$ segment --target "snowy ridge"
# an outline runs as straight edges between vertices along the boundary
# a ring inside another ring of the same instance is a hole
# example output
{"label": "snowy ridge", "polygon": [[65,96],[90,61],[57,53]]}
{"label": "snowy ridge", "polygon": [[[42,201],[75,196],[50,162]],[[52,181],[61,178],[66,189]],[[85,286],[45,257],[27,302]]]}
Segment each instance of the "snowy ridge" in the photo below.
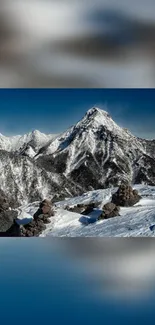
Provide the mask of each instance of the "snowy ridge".
{"label": "snowy ridge", "polygon": [[[33,145],[35,148],[37,150],[44,145],[49,141],[55,137],[57,135],[51,134],[47,135],[37,130],[35,130],[31,132],[22,136],[20,135],[9,137],[7,137],[1,134],[0,137],[0,149],[8,151],[17,151],[21,149],[26,145],[33,142]],[[34,152],[30,151],[30,156],[33,156]]]}
{"label": "snowy ridge", "polygon": [[[46,236],[75,237],[138,237],[144,236],[149,237],[155,237],[155,231],[151,231],[149,227],[155,223],[155,187],[147,186],[136,186],[135,184],[134,188],[137,189],[142,197],[141,201],[133,207],[129,208],[121,208],[121,216],[102,221],[97,222],[96,224],[85,226],[81,225],[79,221],[80,215],[76,213],[66,211],[62,209],[64,202],[60,202],[58,205],[59,209],[57,210],[56,215],[53,219],[51,217],[51,222],[41,236],[44,237]],[[112,190],[109,189],[105,190],[101,190],[90,192],[80,197],[75,198],[66,202],[68,205],[72,205],[80,203],[85,203],[94,202],[102,199],[102,205],[110,201],[111,195],[109,195],[116,191],[116,189]]]}
{"label": "snowy ridge", "polygon": [[[155,237],[155,230],[151,231],[149,227],[155,224],[155,187],[151,186],[135,185],[133,189],[137,189],[142,198],[135,206],[128,208],[121,207],[120,216],[112,218],[105,220],[99,221],[95,224],[91,224],[87,226],[82,225],[79,221],[81,215],[77,213],[68,211],[63,209],[64,205],[73,206],[79,204],[88,204],[94,202],[102,202],[101,205],[105,204],[111,200],[111,196],[118,188],[111,189],[92,191],[86,193],[81,196],[56,203],[55,216],[51,218],[51,223],[47,225],[46,230],[39,236],[44,237],[48,236],[57,237]],[[36,202],[23,206],[21,209],[33,216],[37,209],[40,202]]]}

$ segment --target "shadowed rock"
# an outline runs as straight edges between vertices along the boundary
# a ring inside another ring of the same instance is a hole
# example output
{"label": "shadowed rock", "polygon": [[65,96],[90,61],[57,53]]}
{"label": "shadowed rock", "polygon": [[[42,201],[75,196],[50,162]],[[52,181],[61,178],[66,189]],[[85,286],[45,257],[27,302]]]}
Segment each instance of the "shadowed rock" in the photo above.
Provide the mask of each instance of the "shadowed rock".
{"label": "shadowed rock", "polygon": [[121,185],[118,190],[117,192],[112,195],[112,203],[113,203],[119,206],[129,207],[134,205],[140,201],[141,197],[138,193],[138,191],[132,189],[132,187],[128,185]]}

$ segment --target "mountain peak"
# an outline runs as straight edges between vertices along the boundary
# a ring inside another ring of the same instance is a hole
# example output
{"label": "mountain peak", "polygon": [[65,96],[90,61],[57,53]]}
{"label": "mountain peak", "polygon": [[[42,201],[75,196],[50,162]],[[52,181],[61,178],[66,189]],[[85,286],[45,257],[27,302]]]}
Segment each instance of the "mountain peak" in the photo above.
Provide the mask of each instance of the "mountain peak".
{"label": "mountain peak", "polygon": [[93,114],[100,111],[101,110],[97,107],[93,107],[89,109],[86,113],[87,114]]}
{"label": "mountain peak", "polygon": [[122,128],[117,125],[107,111],[101,109],[97,107],[93,107],[87,111],[82,120],[81,120],[77,123],[76,127],[81,127],[85,129],[86,129],[89,127],[97,129],[98,128],[102,126],[103,126],[110,131],[112,131],[117,134],[119,134],[123,132]]}
{"label": "mountain peak", "polygon": [[43,134],[38,130],[34,130],[30,133],[33,135],[38,135]]}
{"label": "mountain peak", "polygon": [[104,114],[107,115],[108,118],[108,113],[106,111],[99,109],[101,108],[95,107],[90,108],[86,113],[87,118],[88,117],[96,115],[98,113]]}
{"label": "mountain peak", "polygon": [[111,118],[111,117],[108,112],[97,107],[93,107],[91,108],[86,112],[85,117],[85,118],[89,118],[98,116],[98,115],[102,116],[102,118],[112,119]]}

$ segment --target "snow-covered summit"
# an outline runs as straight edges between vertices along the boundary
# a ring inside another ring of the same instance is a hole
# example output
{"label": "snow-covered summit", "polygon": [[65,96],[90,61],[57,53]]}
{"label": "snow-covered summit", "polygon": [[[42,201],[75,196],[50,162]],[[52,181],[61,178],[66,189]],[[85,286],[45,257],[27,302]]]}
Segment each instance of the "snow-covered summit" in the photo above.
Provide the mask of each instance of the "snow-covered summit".
{"label": "snow-covered summit", "polygon": [[49,141],[55,137],[55,135],[53,134],[49,134],[47,135],[37,130],[33,130],[33,131],[26,134],[25,135],[9,136],[8,137],[0,134],[0,149],[5,150],[10,152],[11,151],[16,152],[14,151],[24,150],[25,148],[25,146],[30,145],[31,149],[31,151],[34,150],[35,154],[38,149],[44,145]]}
{"label": "snow-covered summit", "polygon": [[49,142],[49,145],[44,148],[46,149],[42,151],[42,154],[54,154],[66,149],[74,144],[78,141],[80,147],[81,147],[80,143],[82,140],[82,145],[87,145],[91,148],[91,152],[94,152],[94,146],[96,147],[98,143],[96,140],[96,134],[101,132],[105,139],[109,133],[113,136],[129,141],[134,139],[136,143],[138,148],[142,147],[141,143],[137,142],[137,138],[133,135],[126,129],[122,128],[115,123],[109,113],[97,107],[91,107],[85,114],[77,123],[59,136]]}
{"label": "snow-covered summit", "polygon": [[106,116],[104,117],[109,117],[110,119],[110,117],[109,113],[105,110],[99,108],[99,107],[95,107],[95,106],[87,110],[86,114],[84,115],[88,117],[95,116],[97,114],[101,114]]}
{"label": "snow-covered summit", "polygon": [[92,108],[88,110],[84,116],[76,125],[76,127],[90,127],[94,129],[94,130],[100,127],[101,126],[106,128],[104,129],[110,132],[113,132],[113,134],[119,137],[123,137],[124,138],[129,139],[129,137],[136,138],[135,136],[131,134],[129,130],[121,127],[115,122],[107,111],[99,108],[97,107],[92,107]]}

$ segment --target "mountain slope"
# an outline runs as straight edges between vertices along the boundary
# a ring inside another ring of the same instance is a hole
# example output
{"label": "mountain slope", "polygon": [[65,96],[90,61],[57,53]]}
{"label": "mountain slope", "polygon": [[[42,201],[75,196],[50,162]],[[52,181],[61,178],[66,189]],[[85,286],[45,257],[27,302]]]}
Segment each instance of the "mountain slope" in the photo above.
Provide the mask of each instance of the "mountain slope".
{"label": "mountain slope", "polygon": [[33,159],[4,151],[0,150],[0,188],[4,191],[6,195],[11,196],[20,204],[28,202],[32,202],[39,199],[41,200],[44,198],[48,197],[52,198],[57,192],[61,196],[65,197],[65,196],[69,197],[76,193],[77,193],[75,184],[68,184],[67,179],[62,175],[56,173],[52,173],[47,171],[43,168],[39,168]]}
{"label": "mountain slope", "polygon": [[[135,206],[128,208],[121,208],[120,212],[120,216],[105,220],[100,221],[95,224],[91,224],[87,226],[82,225],[79,221],[81,215],[77,213],[70,212],[63,209],[64,205],[73,206],[79,204],[88,204],[91,202],[101,202],[102,200],[102,205],[106,203],[111,201],[111,197],[113,193],[117,190],[117,188],[111,189],[93,191],[86,193],[81,196],[57,203],[57,210],[54,217],[51,218],[51,223],[47,225],[46,230],[42,233],[41,237],[51,236],[54,237],[142,237],[155,237],[155,231],[150,231],[150,226],[155,225],[155,218],[154,214],[155,206],[155,187],[140,185],[135,185],[133,189],[137,189],[142,198]],[[37,201],[35,204],[31,204],[23,207],[24,210],[32,215],[34,214],[37,208]]]}
{"label": "mountain slope", "polygon": [[47,196],[53,197],[55,194],[69,197],[75,195],[80,195],[84,192],[95,189],[100,189],[119,185],[122,182],[129,182],[133,184],[138,184],[143,182],[150,185],[155,185],[155,140],[150,141],[141,139],[133,135],[128,130],[118,126],[107,112],[96,107],[89,109],[81,120],[66,131],[58,135],[45,135],[38,131],[34,131],[21,137],[19,136],[8,138],[0,135],[0,164],[1,168],[0,173],[0,188],[7,193],[11,193],[19,201],[23,200],[30,201]]}
{"label": "mountain slope", "polygon": [[47,159],[49,165],[53,166],[53,171],[64,173],[67,178],[81,185],[85,191],[91,188],[94,189],[106,187],[119,184],[122,181],[135,183],[144,181],[151,185],[155,184],[155,175],[153,165],[154,167],[155,161],[154,156],[151,156],[151,151],[145,141],[134,136],[129,131],[118,126],[111,118],[108,113],[98,108],[91,108],[85,115],[81,121],[51,142],[48,146],[44,147],[37,157],[38,162],[41,166]]}
{"label": "mountain slope", "polygon": [[19,135],[10,137],[2,136],[4,135],[0,134],[0,148],[1,150],[5,150],[11,152],[18,152],[22,154],[24,154],[24,153],[31,157],[34,157],[38,150],[56,136],[57,135],[51,134],[47,135],[37,130],[35,130],[31,132],[22,136]]}

